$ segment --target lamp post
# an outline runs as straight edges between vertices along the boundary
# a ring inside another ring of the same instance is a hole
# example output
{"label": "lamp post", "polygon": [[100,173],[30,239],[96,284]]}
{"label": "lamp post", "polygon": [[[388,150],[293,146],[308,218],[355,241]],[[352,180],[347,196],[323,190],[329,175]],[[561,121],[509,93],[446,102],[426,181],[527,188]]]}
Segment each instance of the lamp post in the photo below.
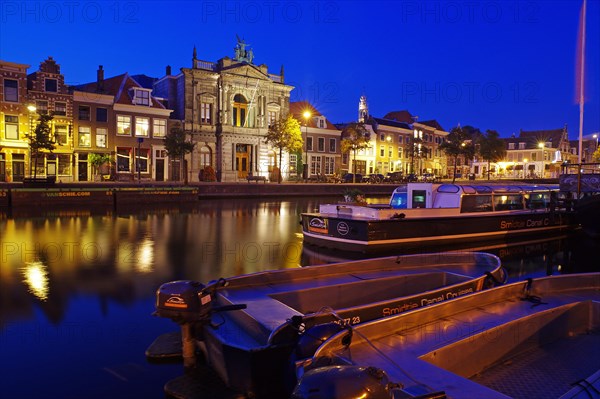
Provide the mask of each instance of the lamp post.
{"label": "lamp post", "polygon": [[138,147],[137,162],[138,180],[138,184],[141,183],[141,145],[144,140],[142,137],[138,137],[137,139]]}
{"label": "lamp post", "polygon": [[311,112],[309,111],[304,111],[303,116],[305,123],[305,130],[304,151],[303,173],[303,180],[306,182],[308,178],[308,165],[307,163],[308,159],[307,155],[308,147],[307,149],[308,127],[308,120],[309,120],[311,116]]}
{"label": "lamp post", "polygon": [[541,171],[541,178],[544,178],[545,172],[545,158],[544,147],[545,147],[544,143],[539,143],[538,146],[541,150],[541,166],[542,164]]}
{"label": "lamp post", "polygon": [[[27,108],[29,112],[29,134],[32,135],[34,130],[33,115],[37,110],[36,106],[35,106],[31,104],[27,106]],[[32,174],[32,154],[31,147],[30,145],[29,154],[29,167],[30,165],[29,176],[33,175]]]}
{"label": "lamp post", "polygon": [[391,154],[392,156],[391,141],[392,139],[390,135],[389,134],[386,138],[386,140],[388,143],[388,172],[392,172],[392,165]]}
{"label": "lamp post", "polygon": [[597,151],[598,147],[598,136],[600,135],[596,134],[595,135],[594,133],[592,137],[595,139],[596,143],[595,148]]}

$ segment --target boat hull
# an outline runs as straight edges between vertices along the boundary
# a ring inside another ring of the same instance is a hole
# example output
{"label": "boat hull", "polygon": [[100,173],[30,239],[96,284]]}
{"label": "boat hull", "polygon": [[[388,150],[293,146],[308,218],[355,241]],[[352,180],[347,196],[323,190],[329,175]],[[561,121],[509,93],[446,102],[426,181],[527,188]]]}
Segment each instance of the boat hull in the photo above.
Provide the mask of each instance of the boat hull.
{"label": "boat hull", "polygon": [[589,195],[578,200],[574,207],[578,220],[581,225],[583,230],[590,236],[596,238],[600,237],[600,193],[595,195]]}
{"label": "boat hull", "polygon": [[[585,393],[597,392],[600,387],[600,366],[597,355],[600,339],[600,273],[589,273],[548,277],[515,283],[484,291],[449,302],[360,325],[353,329],[353,340],[350,345],[344,339],[345,332],[332,337],[317,350],[313,363],[317,363],[319,357],[338,359],[352,366],[373,366],[387,372],[391,380],[404,386],[405,392],[415,395],[441,391],[453,398],[559,397],[564,398],[587,397]],[[583,344],[589,345],[581,350],[574,350]],[[540,359],[537,365],[531,359]],[[582,355],[573,360],[575,353]]]}
{"label": "boat hull", "polygon": [[572,214],[565,212],[524,211],[519,213],[497,213],[464,215],[441,217],[400,218],[381,220],[354,219],[315,213],[302,214],[304,242],[308,244],[348,251],[370,253],[395,249],[425,247],[458,243],[506,239],[523,236],[552,234],[574,228],[574,219]]}
{"label": "boat hull", "polygon": [[[239,310],[216,313],[203,307],[203,312],[211,317],[202,321],[194,314],[189,315],[196,332],[195,338],[209,365],[229,388],[253,397],[288,397],[295,383],[295,357],[307,358],[296,351],[303,331],[327,323],[336,330],[463,296],[501,283],[507,277],[498,257],[490,254],[477,252],[453,252],[409,255],[370,259],[335,264],[261,272],[223,280],[211,294],[211,303],[214,309],[243,305]],[[179,295],[177,305],[193,297],[206,298],[207,290],[197,295],[193,292],[188,296]],[[172,283],[171,288],[160,290],[159,298],[169,299],[176,294]],[[203,290],[206,286],[186,283],[181,286]],[[182,321],[176,313],[175,321]],[[300,317],[301,323],[293,322]]]}

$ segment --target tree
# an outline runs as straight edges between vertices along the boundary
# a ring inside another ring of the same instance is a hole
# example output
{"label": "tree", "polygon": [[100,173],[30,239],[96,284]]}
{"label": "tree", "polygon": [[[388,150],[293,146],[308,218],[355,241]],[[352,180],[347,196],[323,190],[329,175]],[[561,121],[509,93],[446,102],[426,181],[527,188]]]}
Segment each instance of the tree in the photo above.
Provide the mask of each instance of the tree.
{"label": "tree", "polygon": [[281,118],[270,125],[264,142],[269,144],[273,147],[279,149],[279,160],[278,183],[281,183],[282,176],[281,175],[282,156],[284,150],[289,153],[298,151],[302,148],[303,142],[300,127],[300,123],[290,114]]}
{"label": "tree", "polygon": [[462,155],[466,159],[472,158],[474,154],[474,148],[472,138],[458,126],[451,130],[446,139],[439,147],[447,156],[454,158],[454,164],[453,183],[455,182],[457,171],[457,163],[458,157]]}
{"label": "tree", "polygon": [[[39,157],[47,152],[52,153],[56,146],[56,142],[55,138],[52,134],[52,130],[50,124],[54,116],[50,115],[40,114],[38,118],[38,122],[33,132],[25,134],[25,136],[29,142],[31,156],[34,161],[34,178],[37,178],[37,167]],[[30,162],[30,176],[31,174],[32,165]]]}
{"label": "tree", "polygon": [[368,131],[363,123],[352,122],[343,128],[341,134],[341,149],[342,153],[353,152],[353,183],[355,182],[356,174],[356,154],[358,150],[369,148],[370,136],[370,132]]}
{"label": "tree", "polygon": [[490,162],[497,162],[505,158],[506,150],[505,142],[499,137],[499,133],[497,131],[488,129],[485,134],[480,137],[478,141],[479,147],[479,154],[481,155],[482,159],[487,161],[487,179],[490,180]]}
{"label": "tree", "polygon": [[186,132],[182,129],[180,124],[176,123],[170,130],[164,138],[164,144],[168,157],[174,159],[180,159],[183,167],[180,171],[180,175],[179,179],[181,179],[181,172],[183,172],[184,178],[184,184],[188,185],[187,169],[186,164],[184,159],[185,155],[192,152],[195,146],[195,143],[188,141]]}
{"label": "tree", "polygon": [[92,153],[88,154],[88,161],[92,167],[94,172],[94,175],[97,175],[101,166],[112,161],[111,156],[107,154],[103,154]]}

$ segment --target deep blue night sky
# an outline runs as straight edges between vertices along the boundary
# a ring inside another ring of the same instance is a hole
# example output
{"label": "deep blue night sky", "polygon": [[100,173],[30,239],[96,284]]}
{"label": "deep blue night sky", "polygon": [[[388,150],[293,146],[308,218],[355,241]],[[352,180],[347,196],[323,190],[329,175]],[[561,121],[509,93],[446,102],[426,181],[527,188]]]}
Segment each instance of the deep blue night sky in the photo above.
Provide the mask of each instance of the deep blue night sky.
{"label": "deep blue night sky", "polygon": [[[367,95],[371,114],[380,117],[391,111],[406,109],[423,120],[437,119],[447,131],[458,124],[498,130],[503,138],[523,130],[562,128],[566,122],[572,140],[579,136],[579,110],[576,91],[576,70],[578,31],[582,0],[509,1],[266,1],[105,1],[51,2],[3,1],[0,5],[0,59],[30,65],[32,73],[46,57],[51,56],[60,64],[67,83],[78,84],[95,80],[98,65],[103,64],[107,78],[125,72],[163,77],[166,65],[171,65],[174,72],[191,65],[192,48],[196,45],[199,59],[213,61],[226,56],[232,57],[237,33],[254,50],[256,64],[268,64],[270,73],[278,73],[284,64],[286,83],[296,86],[291,101],[309,100],[334,123],[356,120],[360,94]],[[587,0],[586,93],[584,136],[600,130],[600,0]]]}

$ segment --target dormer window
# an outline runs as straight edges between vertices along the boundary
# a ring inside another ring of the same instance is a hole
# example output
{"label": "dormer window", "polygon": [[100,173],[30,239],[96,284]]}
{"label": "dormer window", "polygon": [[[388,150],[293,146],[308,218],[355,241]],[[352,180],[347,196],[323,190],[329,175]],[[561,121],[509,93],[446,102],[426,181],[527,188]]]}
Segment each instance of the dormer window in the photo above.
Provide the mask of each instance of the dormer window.
{"label": "dormer window", "polygon": [[517,148],[521,150],[526,148],[526,143],[522,142],[519,142],[518,145],[519,147]]}
{"label": "dormer window", "polygon": [[318,128],[326,128],[326,122],[324,117],[322,116],[318,116],[316,119],[317,124],[316,122]]}
{"label": "dormer window", "polygon": [[132,103],[137,105],[150,106],[152,105],[151,100],[150,90],[148,89],[138,88],[134,88],[133,90],[133,94]]}

